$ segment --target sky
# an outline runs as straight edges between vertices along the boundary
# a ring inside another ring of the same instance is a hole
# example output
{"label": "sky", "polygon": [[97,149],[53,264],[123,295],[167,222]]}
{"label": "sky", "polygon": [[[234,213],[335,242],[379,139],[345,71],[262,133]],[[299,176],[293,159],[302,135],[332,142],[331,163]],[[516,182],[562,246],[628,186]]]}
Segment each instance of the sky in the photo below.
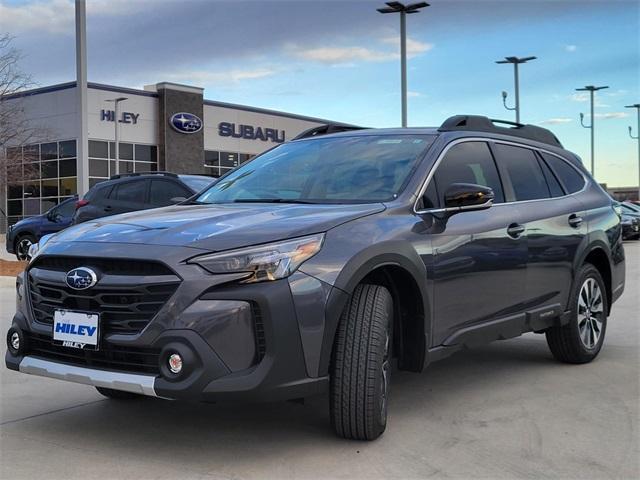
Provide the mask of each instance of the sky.
{"label": "sky", "polygon": [[[167,81],[204,87],[206,99],[256,106],[373,127],[398,126],[400,122],[399,16],[376,13],[383,1],[283,0],[244,1],[200,0],[87,0],[88,81],[136,88]],[[503,108],[501,90],[508,91],[507,104],[513,105],[513,66],[494,63],[505,56],[538,56],[536,60],[520,67],[521,121],[549,127],[568,148],[590,163],[589,131],[580,125],[579,112],[585,112],[585,123],[590,123],[588,96],[574,90],[585,85],[610,86],[596,94],[596,179],[613,187],[638,185],[638,144],[629,137],[628,126],[637,134],[636,111],[623,106],[640,102],[640,0],[430,0],[431,7],[407,18],[409,114],[409,126],[436,126],[453,114],[480,114],[514,121],[514,113]],[[9,32],[23,55],[21,66],[41,87],[75,79],[74,8],[73,0],[0,0],[0,32]]]}

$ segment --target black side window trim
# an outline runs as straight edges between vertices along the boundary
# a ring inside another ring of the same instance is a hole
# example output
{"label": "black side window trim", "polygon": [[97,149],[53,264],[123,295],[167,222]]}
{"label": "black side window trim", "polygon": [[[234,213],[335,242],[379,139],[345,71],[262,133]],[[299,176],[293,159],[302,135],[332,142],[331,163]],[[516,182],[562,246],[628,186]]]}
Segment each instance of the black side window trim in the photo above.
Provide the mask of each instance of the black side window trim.
{"label": "black side window trim", "polygon": [[[564,195],[557,197],[550,197],[553,198],[562,198],[569,195],[568,190],[556,173],[550,166],[543,157],[542,152],[538,150],[533,150],[537,158],[539,163],[545,165],[548,171],[553,177],[556,181],[560,187]],[[543,169],[543,175],[545,176],[545,180],[549,188],[551,194],[551,186],[546,178],[546,175]]]}

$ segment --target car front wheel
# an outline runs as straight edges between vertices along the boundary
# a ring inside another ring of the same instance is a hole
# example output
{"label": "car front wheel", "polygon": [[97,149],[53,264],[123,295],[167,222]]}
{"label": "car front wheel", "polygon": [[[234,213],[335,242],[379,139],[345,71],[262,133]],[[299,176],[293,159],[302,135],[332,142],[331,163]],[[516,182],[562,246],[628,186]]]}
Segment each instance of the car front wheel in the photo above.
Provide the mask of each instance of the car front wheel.
{"label": "car front wheel", "polygon": [[332,359],[330,398],[330,413],[332,424],[337,435],[344,438],[362,440],[374,440],[385,431],[387,420],[387,405],[390,371],[391,328],[393,323],[393,305],[392,298],[388,290],[381,285],[364,285],[357,286],[342,315],[335,340]]}
{"label": "car front wheel", "polygon": [[16,240],[14,248],[15,254],[19,261],[23,261],[28,259],[28,253],[30,248],[36,241],[35,237],[31,235],[27,234],[21,236]]}

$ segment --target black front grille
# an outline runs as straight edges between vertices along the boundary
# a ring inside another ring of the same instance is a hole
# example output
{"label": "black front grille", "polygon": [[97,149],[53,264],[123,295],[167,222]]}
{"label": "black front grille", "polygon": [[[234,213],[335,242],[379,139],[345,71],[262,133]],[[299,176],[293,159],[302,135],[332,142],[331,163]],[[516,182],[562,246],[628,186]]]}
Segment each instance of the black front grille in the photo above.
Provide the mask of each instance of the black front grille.
{"label": "black front grille", "polygon": [[52,271],[67,272],[75,268],[82,266],[88,266],[96,269],[106,275],[154,276],[161,275],[175,275],[175,273],[165,265],[159,262],[127,259],[82,258],[63,256],[44,256],[36,259],[30,268],[39,268]]}
{"label": "black front grille", "polygon": [[103,342],[101,349],[96,351],[71,348],[53,344],[51,337],[33,333],[26,333],[28,354],[37,357],[83,367],[98,368],[128,372],[143,373],[159,375],[159,349],[128,347],[110,344]]}
{"label": "black front grille", "polygon": [[[53,325],[54,310],[59,309],[99,313],[101,334],[115,333],[134,334],[141,332],[179,287],[180,279],[166,267],[152,262],[122,261],[115,260],[107,262],[100,259],[82,259],[71,262],[65,257],[44,257],[36,262],[28,271],[28,283],[30,300],[34,319],[41,324]],[[94,287],[84,290],[73,290],[65,282],[66,271],[85,265],[100,272],[100,278]],[[117,282],[109,282],[116,274],[120,280]]]}

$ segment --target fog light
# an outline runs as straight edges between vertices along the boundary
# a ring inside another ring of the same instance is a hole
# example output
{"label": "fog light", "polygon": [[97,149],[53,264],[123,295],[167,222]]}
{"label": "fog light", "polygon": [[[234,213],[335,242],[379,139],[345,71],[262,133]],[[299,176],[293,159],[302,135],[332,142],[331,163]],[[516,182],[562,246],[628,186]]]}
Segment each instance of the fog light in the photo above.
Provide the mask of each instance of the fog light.
{"label": "fog light", "polygon": [[174,374],[179,374],[182,370],[183,366],[183,362],[182,358],[179,354],[175,353],[174,353],[169,356],[168,360],[169,370]]}
{"label": "fog light", "polygon": [[11,335],[10,339],[11,345],[12,348],[17,351],[20,349],[20,337],[18,333],[14,331]]}

